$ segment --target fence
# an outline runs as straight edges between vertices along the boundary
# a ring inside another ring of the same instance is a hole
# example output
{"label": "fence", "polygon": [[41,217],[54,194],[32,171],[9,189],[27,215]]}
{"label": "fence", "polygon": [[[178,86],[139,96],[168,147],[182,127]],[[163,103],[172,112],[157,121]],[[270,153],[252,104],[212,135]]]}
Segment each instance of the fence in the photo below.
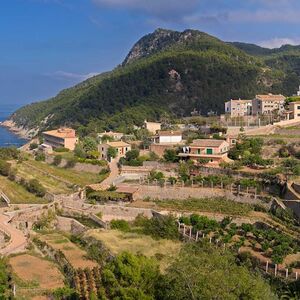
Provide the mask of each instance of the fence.
{"label": "fence", "polygon": [[[280,277],[292,281],[297,281],[300,276],[300,272],[294,270],[294,269],[290,270],[287,268],[283,268],[276,264],[269,261],[263,261],[256,257],[255,258],[258,263],[258,267],[267,274],[276,277]],[[230,248],[230,246],[226,246],[226,244],[219,240],[212,237],[206,238],[204,233],[200,231],[193,231],[193,226],[188,226],[183,223],[178,222],[178,230],[179,232],[185,240],[195,242],[206,239],[210,244],[214,244],[225,249],[226,247]],[[239,254],[240,253],[240,249],[238,249]]]}

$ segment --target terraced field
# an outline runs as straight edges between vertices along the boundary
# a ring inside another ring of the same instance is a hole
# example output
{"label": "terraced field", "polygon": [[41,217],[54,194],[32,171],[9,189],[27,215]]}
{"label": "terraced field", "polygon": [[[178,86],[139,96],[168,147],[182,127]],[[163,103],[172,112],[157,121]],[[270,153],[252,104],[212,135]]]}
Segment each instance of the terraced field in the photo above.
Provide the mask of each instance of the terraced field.
{"label": "terraced field", "polygon": [[97,267],[98,265],[97,263],[87,258],[86,259],[87,254],[85,251],[80,248],[75,244],[71,242],[68,238],[63,235],[59,233],[52,233],[50,234],[45,234],[40,236],[39,238],[43,241],[44,241],[55,249],[58,250],[62,251],[65,256],[75,269],[77,269],[81,268],[81,269]]}

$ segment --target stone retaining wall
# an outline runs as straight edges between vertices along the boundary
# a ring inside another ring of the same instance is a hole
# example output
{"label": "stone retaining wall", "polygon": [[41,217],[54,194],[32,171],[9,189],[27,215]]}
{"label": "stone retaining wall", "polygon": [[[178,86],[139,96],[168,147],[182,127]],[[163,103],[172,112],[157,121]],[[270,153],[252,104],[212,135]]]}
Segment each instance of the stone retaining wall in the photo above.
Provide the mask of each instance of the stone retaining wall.
{"label": "stone retaining wall", "polygon": [[236,196],[229,191],[229,190],[213,188],[203,188],[181,187],[169,187],[149,186],[145,186],[141,185],[138,191],[134,196],[134,200],[143,200],[147,198],[154,199],[164,200],[165,199],[171,199],[182,200],[190,198],[202,198],[221,197],[225,197],[234,201],[245,203],[253,204],[257,203],[261,203],[261,201],[250,196],[245,194],[244,195]]}
{"label": "stone retaining wall", "polygon": [[93,205],[87,204],[80,202],[71,201],[67,201],[63,203],[63,207],[72,207],[76,209],[81,210],[94,215],[101,213],[101,220],[105,222],[114,219],[124,219],[130,221],[134,220],[138,215],[142,215],[148,218],[153,218],[153,211],[150,209],[137,208],[121,206],[113,205]]}
{"label": "stone retaining wall", "polygon": [[80,234],[86,231],[87,229],[85,226],[76,220],[75,219],[58,216],[57,219],[57,223],[56,225],[58,230],[64,231],[65,232],[69,232],[73,234]]}
{"label": "stone retaining wall", "polygon": [[[102,166],[90,164],[77,162],[74,168],[72,168],[73,170],[81,172],[86,172],[98,174],[102,169],[106,169],[107,168],[106,166]],[[46,161],[48,164],[52,164],[54,159],[54,156],[48,156],[46,157]],[[62,161],[59,167],[64,167],[67,165],[67,161],[66,159],[62,159]],[[59,155],[59,153],[55,154],[58,155]]]}

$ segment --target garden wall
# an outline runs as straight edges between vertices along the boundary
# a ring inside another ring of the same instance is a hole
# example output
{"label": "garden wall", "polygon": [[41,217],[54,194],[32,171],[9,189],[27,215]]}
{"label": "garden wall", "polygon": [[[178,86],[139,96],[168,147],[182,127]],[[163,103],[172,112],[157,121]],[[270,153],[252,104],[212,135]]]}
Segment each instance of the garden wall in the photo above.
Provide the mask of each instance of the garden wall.
{"label": "garden wall", "polygon": [[169,187],[151,186],[141,185],[138,191],[134,196],[134,200],[142,200],[147,198],[163,200],[164,199],[170,199],[183,200],[189,198],[199,198],[224,197],[231,200],[239,202],[253,204],[257,203],[261,203],[261,201],[250,196],[245,194],[244,195],[236,196],[229,191],[229,190],[213,188],[203,188],[181,187]]}

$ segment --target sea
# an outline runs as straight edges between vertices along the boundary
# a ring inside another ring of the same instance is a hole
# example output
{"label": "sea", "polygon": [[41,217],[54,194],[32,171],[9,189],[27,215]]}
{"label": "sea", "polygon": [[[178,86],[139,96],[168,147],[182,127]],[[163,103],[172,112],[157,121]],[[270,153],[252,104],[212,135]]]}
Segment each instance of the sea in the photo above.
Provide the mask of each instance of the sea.
{"label": "sea", "polygon": [[[27,141],[23,139],[11,132],[5,128],[0,126],[0,147],[9,147],[11,146],[20,147],[26,143]],[[16,105],[6,104],[1,104],[0,102],[0,122],[1,122],[7,119],[15,110],[19,108],[20,107]]]}

